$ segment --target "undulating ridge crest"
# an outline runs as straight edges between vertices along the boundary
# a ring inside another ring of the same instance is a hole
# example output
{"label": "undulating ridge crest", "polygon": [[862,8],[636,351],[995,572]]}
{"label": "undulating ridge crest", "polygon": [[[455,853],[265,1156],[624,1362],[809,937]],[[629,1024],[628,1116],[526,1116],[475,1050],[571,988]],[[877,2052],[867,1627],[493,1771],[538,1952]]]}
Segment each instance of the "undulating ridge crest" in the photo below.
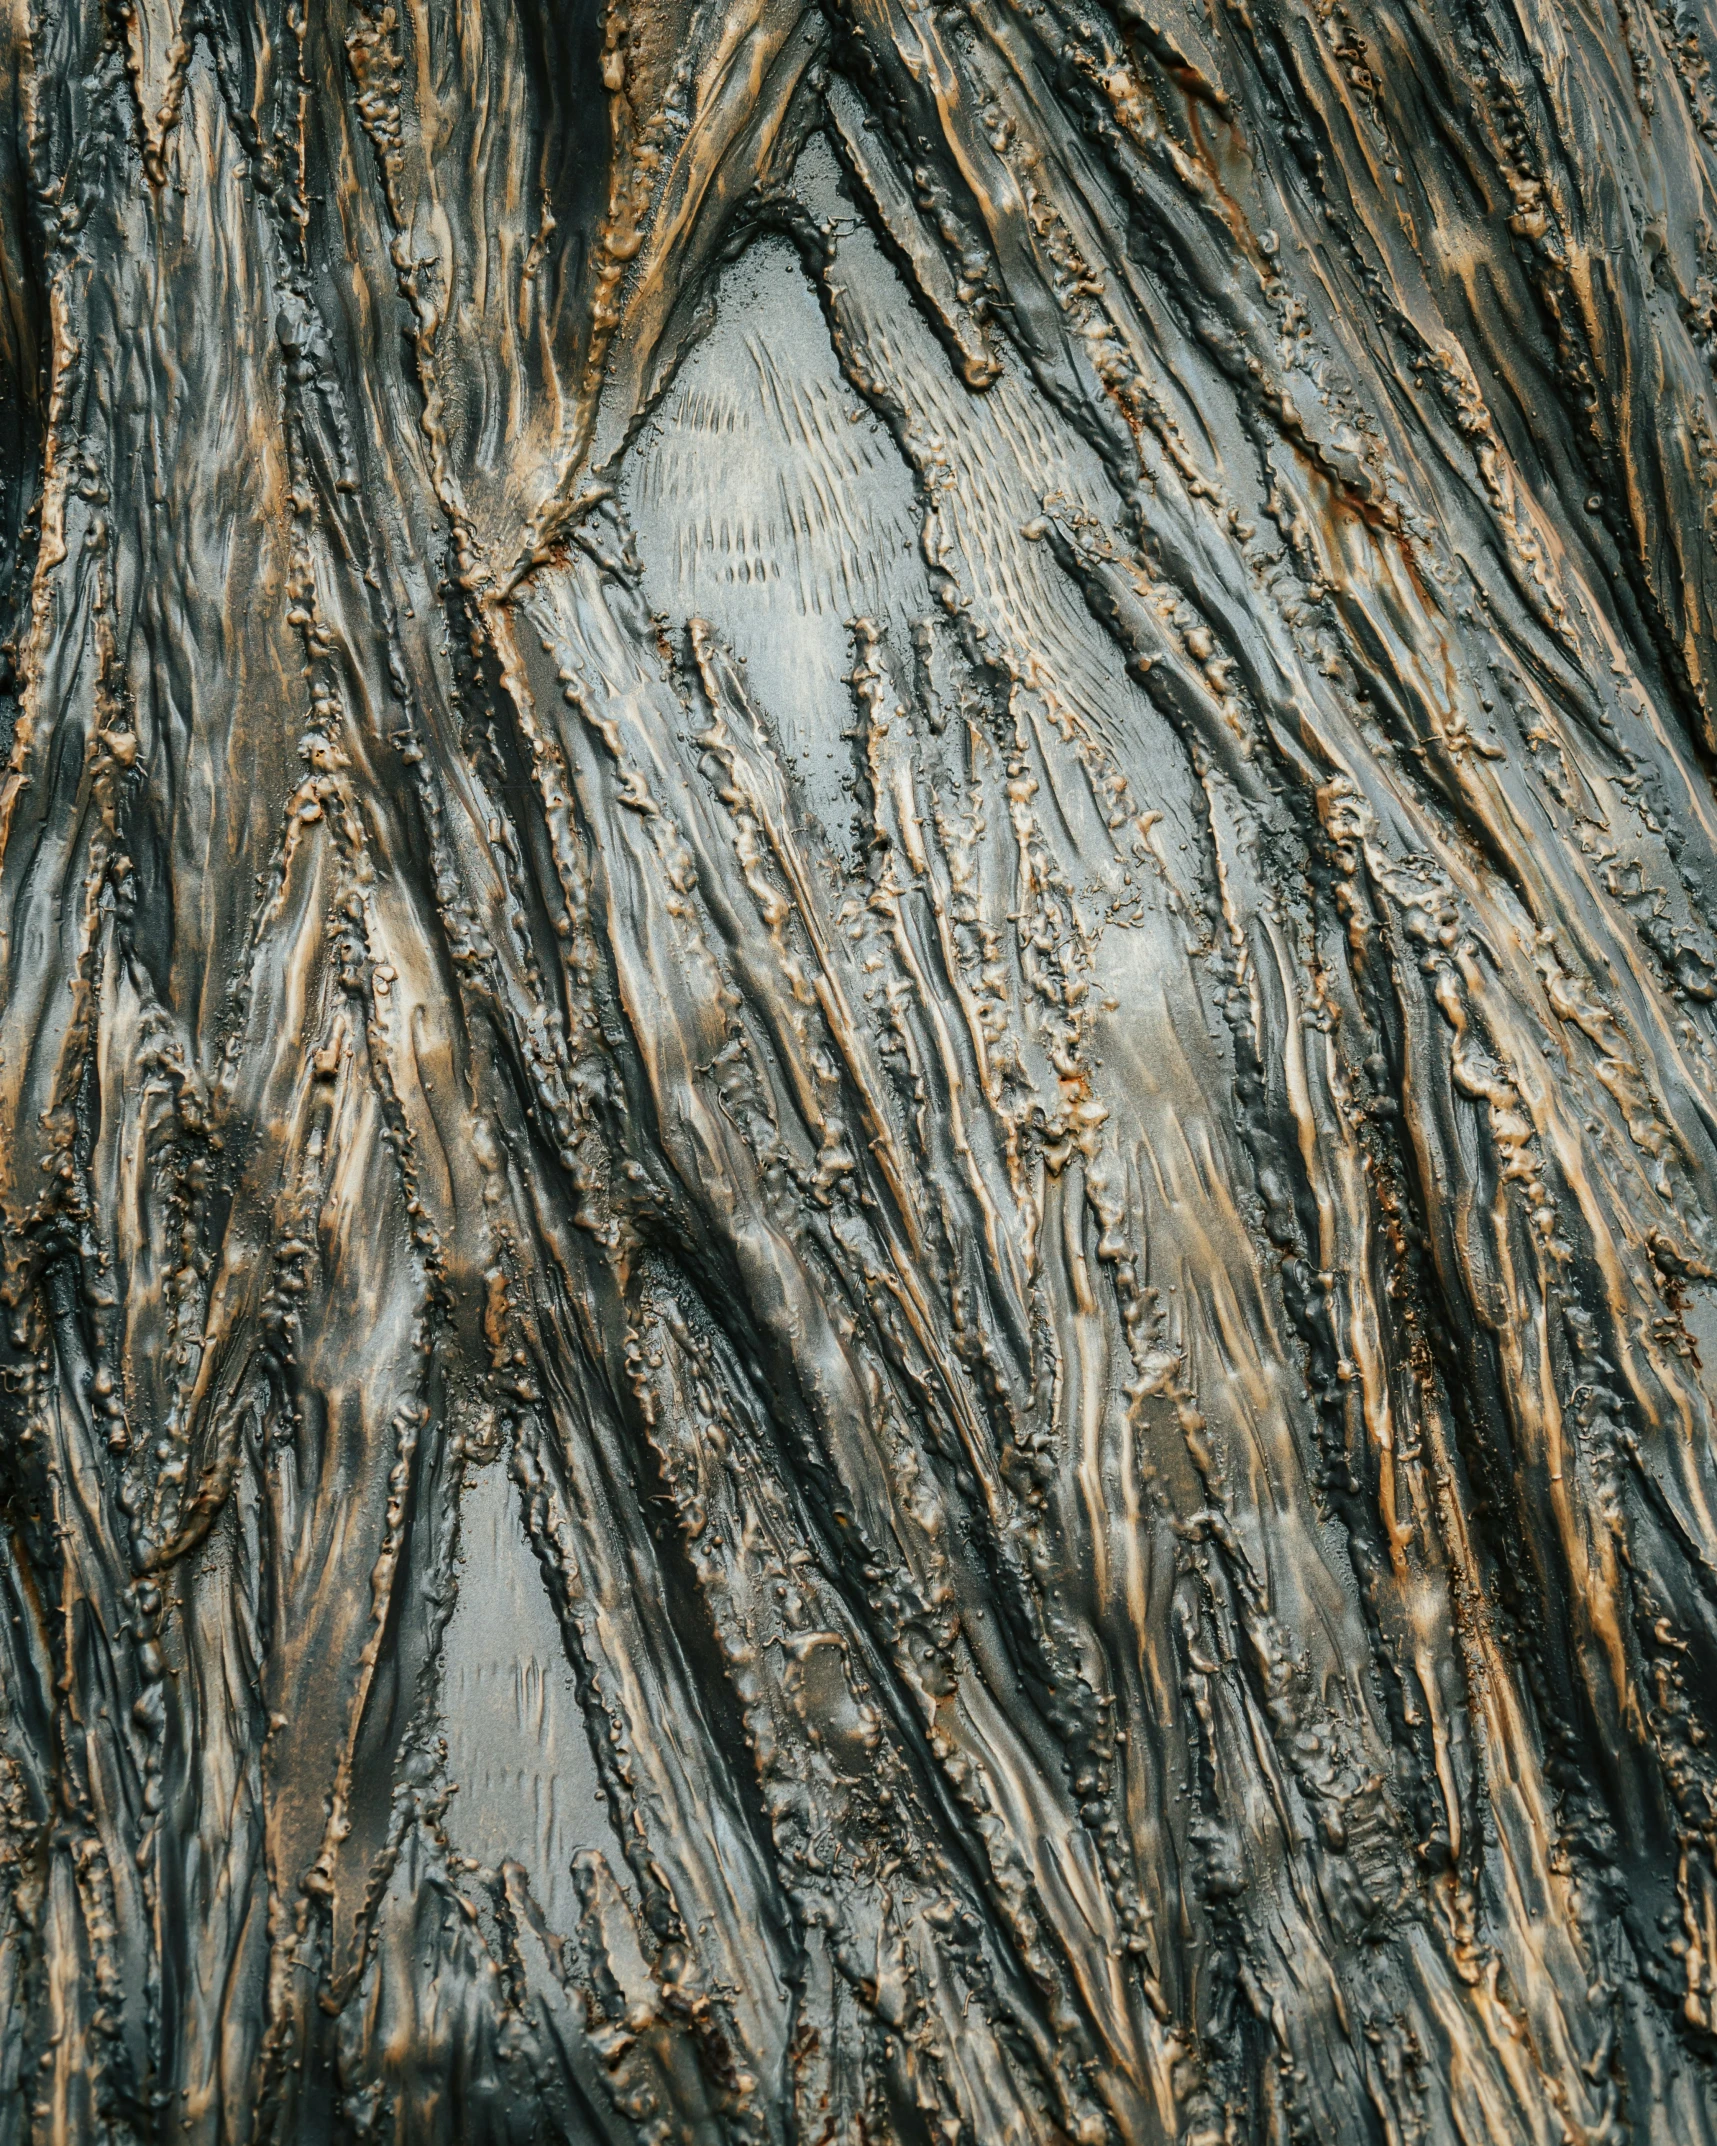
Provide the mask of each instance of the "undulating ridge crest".
{"label": "undulating ridge crest", "polygon": [[1717,49],[1707,14],[1674,6],[1147,0],[519,0],[16,0],[0,27],[0,2049],[0,2143],[741,2146],[1717,2141],[1717,237]]}

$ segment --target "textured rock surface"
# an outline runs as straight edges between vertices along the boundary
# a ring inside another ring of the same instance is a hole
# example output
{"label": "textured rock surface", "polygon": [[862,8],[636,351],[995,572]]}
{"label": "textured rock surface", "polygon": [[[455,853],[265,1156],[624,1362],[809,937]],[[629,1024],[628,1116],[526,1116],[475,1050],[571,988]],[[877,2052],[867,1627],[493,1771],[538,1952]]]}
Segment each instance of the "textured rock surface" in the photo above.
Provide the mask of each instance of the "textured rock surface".
{"label": "textured rock surface", "polygon": [[11,0],[0,133],[0,537],[10,758],[0,808],[0,2141],[867,2142],[1709,2141],[1717,2137],[1717,640],[1717,30],[1678,6],[1447,0],[826,0],[376,0]]}

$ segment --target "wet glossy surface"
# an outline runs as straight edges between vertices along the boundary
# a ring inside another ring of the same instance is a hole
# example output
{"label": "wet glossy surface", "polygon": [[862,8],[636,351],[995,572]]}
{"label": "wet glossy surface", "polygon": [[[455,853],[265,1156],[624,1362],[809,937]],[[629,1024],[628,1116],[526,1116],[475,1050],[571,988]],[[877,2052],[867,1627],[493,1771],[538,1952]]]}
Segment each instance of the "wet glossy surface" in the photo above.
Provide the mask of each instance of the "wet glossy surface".
{"label": "wet glossy surface", "polygon": [[754,2142],[1699,2141],[1717,2137],[1717,724],[1708,701],[1717,577],[1717,115],[1702,14],[1396,5],[723,4],[48,5],[7,13],[0,231],[0,418],[10,759],[0,792],[0,2141]]}

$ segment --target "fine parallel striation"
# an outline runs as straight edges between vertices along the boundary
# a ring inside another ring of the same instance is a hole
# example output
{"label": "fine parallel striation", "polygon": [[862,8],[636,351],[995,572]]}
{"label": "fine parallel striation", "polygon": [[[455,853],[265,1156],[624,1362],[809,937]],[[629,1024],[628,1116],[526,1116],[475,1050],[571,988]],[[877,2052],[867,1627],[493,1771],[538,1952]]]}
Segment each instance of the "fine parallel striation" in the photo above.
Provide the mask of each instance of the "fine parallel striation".
{"label": "fine parallel striation", "polygon": [[19,0],[6,10],[0,180],[0,1834],[0,2143],[737,2146],[1717,2141],[1717,28],[1679,5],[1378,0],[325,0]]}

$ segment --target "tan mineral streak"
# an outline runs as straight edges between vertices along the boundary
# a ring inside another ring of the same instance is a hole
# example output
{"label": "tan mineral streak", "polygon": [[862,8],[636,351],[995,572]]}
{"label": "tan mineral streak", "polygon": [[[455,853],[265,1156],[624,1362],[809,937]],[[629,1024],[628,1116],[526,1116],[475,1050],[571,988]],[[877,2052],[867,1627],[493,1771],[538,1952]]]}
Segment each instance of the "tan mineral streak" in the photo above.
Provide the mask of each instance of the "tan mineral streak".
{"label": "tan mineral streak", "polygon": [[696,2142],[1711,2141],[1717,1996],[1717,802],[1711,791],[1717,126],[1701,20],[1599,5],[1544,10],[899,0],[128,6],[49,0],[6,21],[0,176],[0,1457],[0,2142]]}

